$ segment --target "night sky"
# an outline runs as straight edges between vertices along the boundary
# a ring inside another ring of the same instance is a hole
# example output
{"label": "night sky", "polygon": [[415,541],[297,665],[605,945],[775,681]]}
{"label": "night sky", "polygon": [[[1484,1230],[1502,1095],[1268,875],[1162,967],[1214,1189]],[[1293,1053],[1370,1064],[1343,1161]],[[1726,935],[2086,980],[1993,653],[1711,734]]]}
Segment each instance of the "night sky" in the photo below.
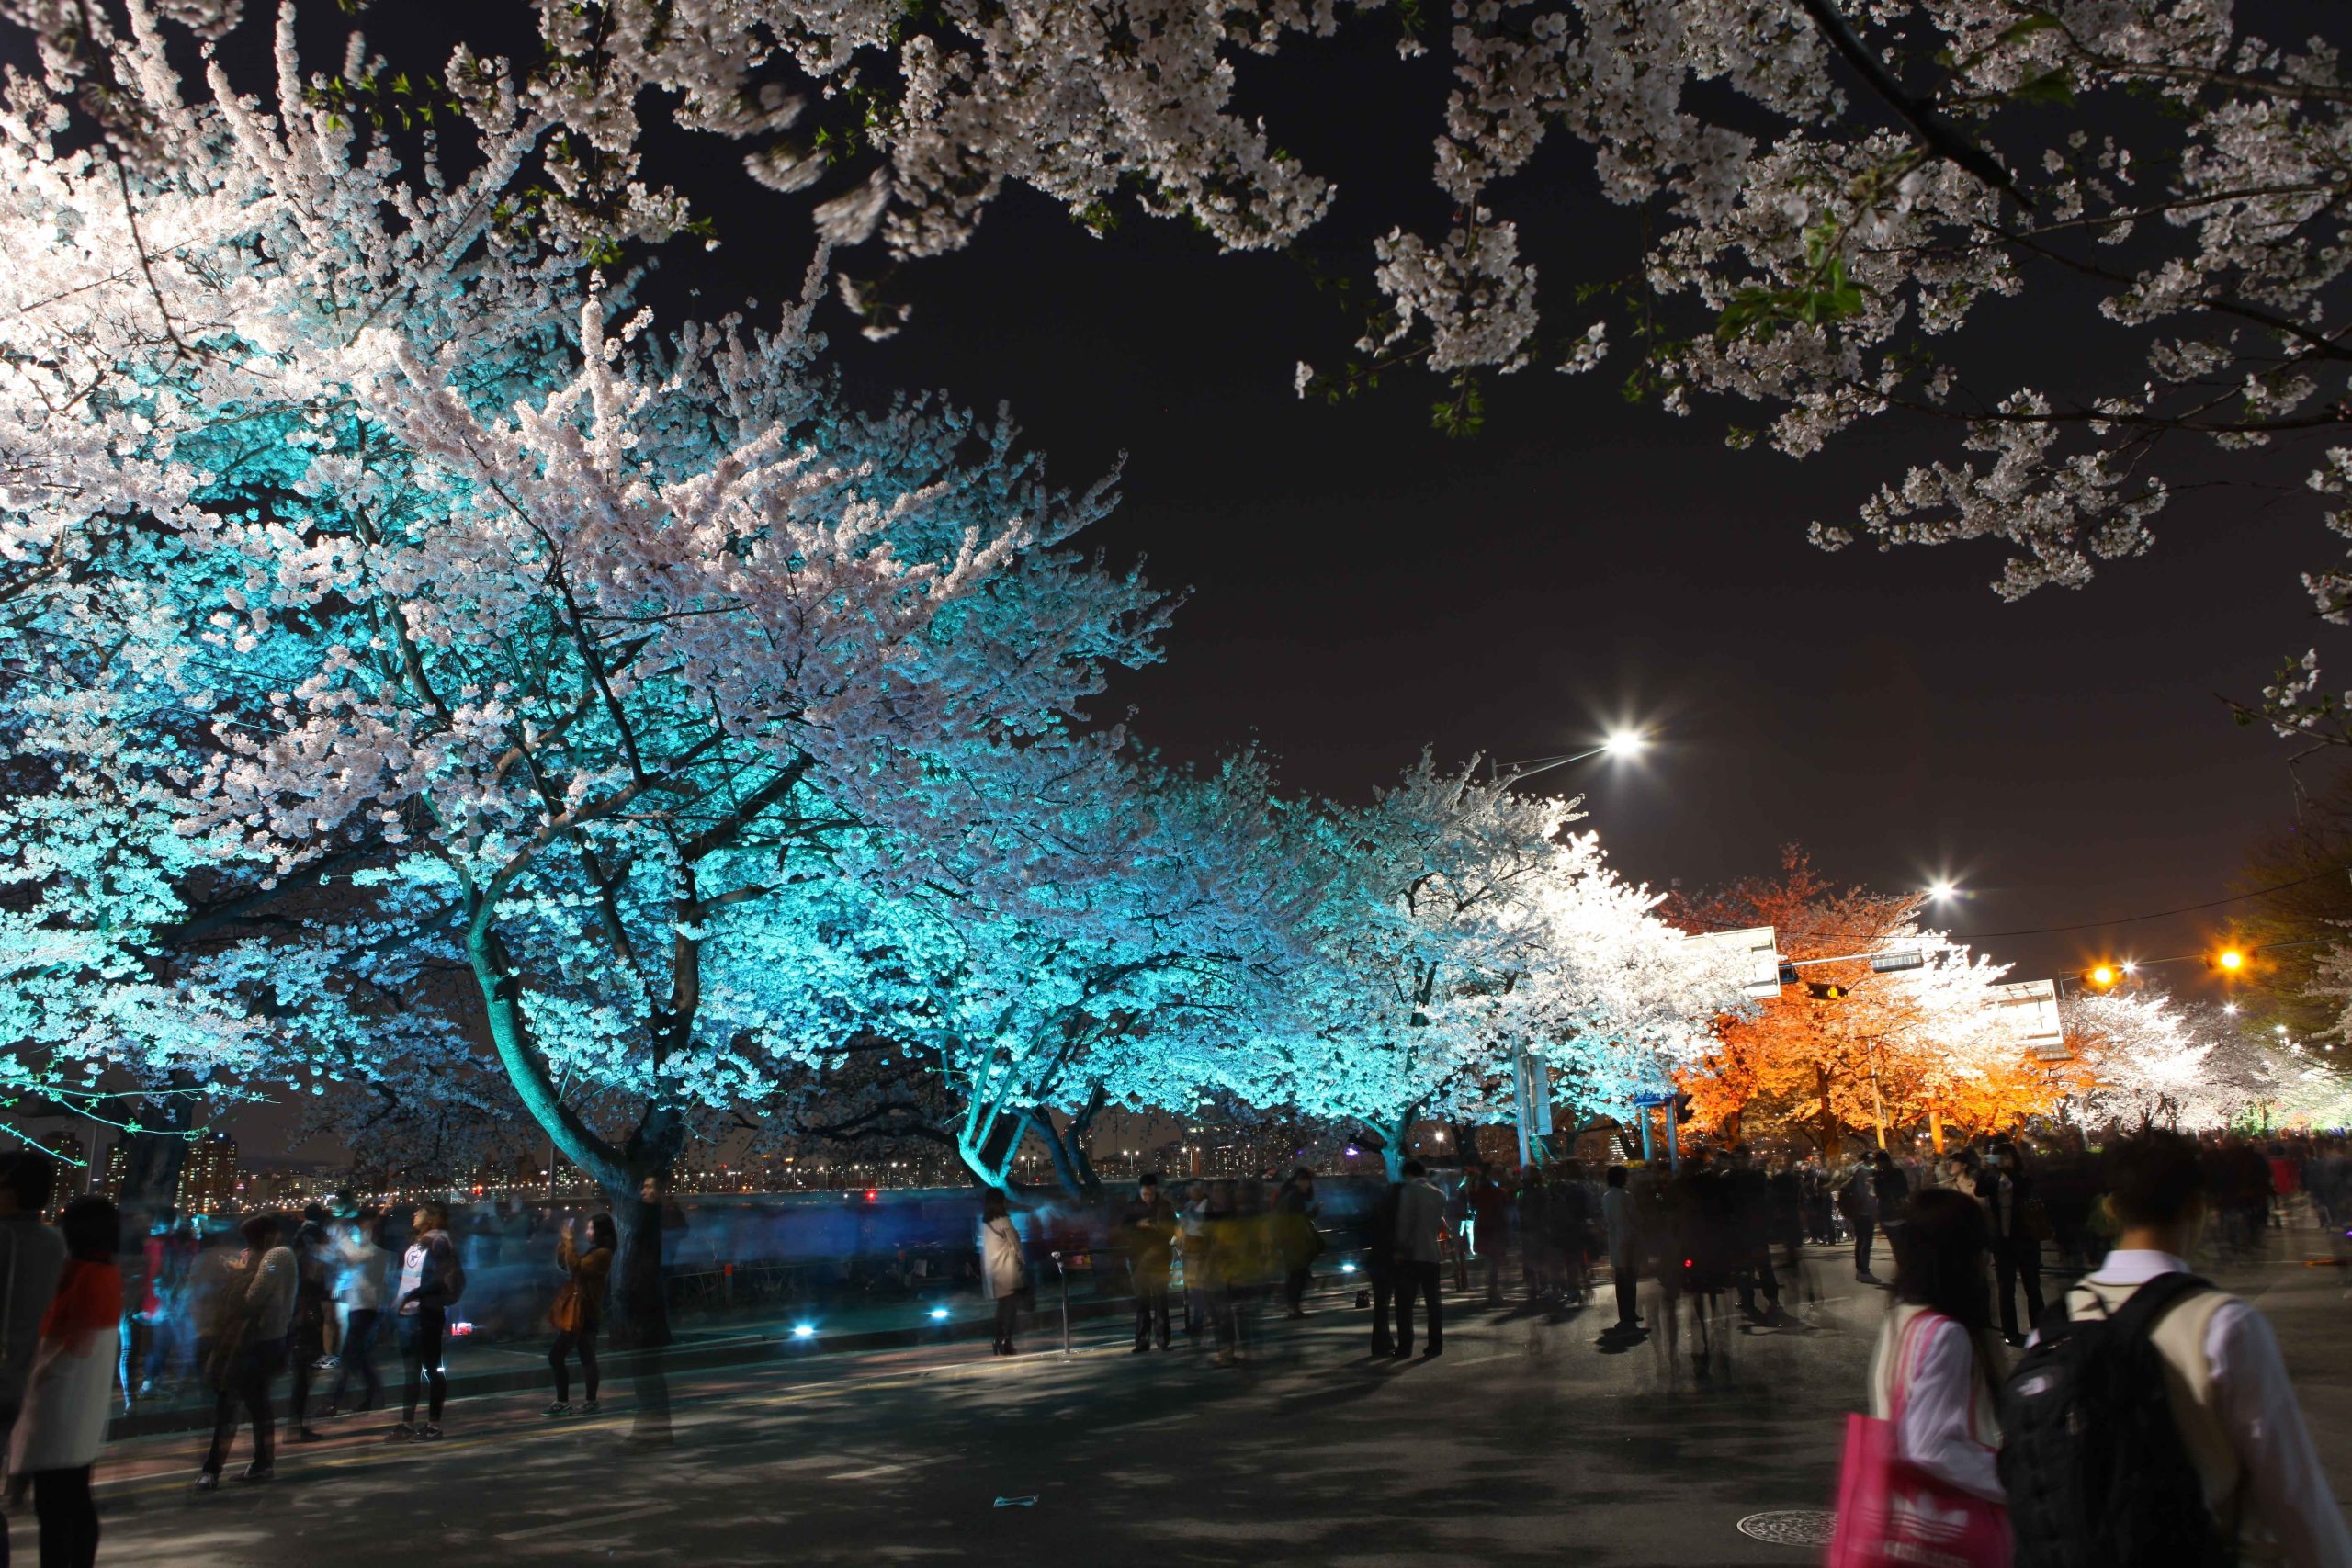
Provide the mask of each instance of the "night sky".
{"label": "night sky", "polygon": [[[1000,208],[969,254],[912,269],[913,322],[898,341],[870,347],[831,317],[856,378],[876,385],[942,385],[974,403],[1006,398],[1066,481],[1083,481],[1126,449],[1125,502],[1099,540],[1117,559],[1145,554],[1155,581],[1191,591],[1163,665],[1121,685],[1143,735],[1178,757],[1203,759],[1253,736],[1278,755],[1291,787],[1351,799],[1394,775],[1426,742],[1450,761],[1478,752],[1510,761],[1583,750],[1614,726],[1641,726],[1662,741],[1638,766],[1595,760],[1548,774],[1552,787],[1578,791],[1623,871],[1653,883],[1694,886],[1775,869],[1781,842],[1801,841],[1832,877],[1905,888],[1949,872],[1973,893],[1951,922],[2030,979],[2103,955],[2191,953],[2220,931],[2229,910],[2065,933],[1991,936],[2165,910],[2226,897],[2250,832],[2292,818],[2288,747],[2233,722],[2215,694],[2254,697],[2281,654],[2327,641],[2296,581],[2332,547],[2308,495],[2203,491],[2174,502],[2150,557],[2107,565],[2090,588],[2005,604],[1988,589],[2002,558],[1994,546],[1826,555],[1805,542],[1808,521],[1839,522],[1913,454],[1958,455],[1893,429],[1859,432],[1807,461],[1723,446],[1723,412],[1680,419],[1623,400],[1621,359],[1583,378],[1534,368],[1492,384],[1483,434],[1450,440],[1427,427],[1435,380],[1405,375],[1365,401],[1335,409],[1291,395],[1295,359],[1338,359],[1347,322],[1284,257],[1218,258],[1200,236],[1139,220],[1101,243],[1034,197]],[[2193,987],[2201,967],[2161,971]]]}

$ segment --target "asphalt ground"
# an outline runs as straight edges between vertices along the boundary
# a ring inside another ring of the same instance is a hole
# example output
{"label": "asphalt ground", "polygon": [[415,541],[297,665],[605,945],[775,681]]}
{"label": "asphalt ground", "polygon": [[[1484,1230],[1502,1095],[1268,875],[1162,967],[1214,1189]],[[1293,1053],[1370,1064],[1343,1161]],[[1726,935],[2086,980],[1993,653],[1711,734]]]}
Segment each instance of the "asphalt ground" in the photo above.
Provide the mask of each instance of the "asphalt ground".
{"label": "asphalt ground", "polygon": [[[200,1444],[183,1434],[116,1444],[99,1466],[103,1563],[298,1565],[577,1563],[1020,1563],[1187,1568],[1198,1564],[1784,1564],[1817,1562],[1845,1413],[1857,1407],[1883,1293],[1854,1280],[1849,1262],[1823,1248],[1785,1292],[1786,1325],[1718,1321],[1702,1376],[1686,1320],[1671,1352],[1662,1334],[1631,1344],[1604,1335],[1610,1295],[1576,1314],[1483,1306],[1448,1292],[1444,1355],[1400,1362],[1367,1357],[1369,1313],[1330,1306],[1302,1322],[1262,1318],[1244,1363],[1218,1369],[1204,1350],[1130,1355],[1123,1325],[1084,1325],[1071,1356],[1034,1337],[1011,1359],[956,1344],[681,1373],[666,1380],[667,1422],[648,1414],[661,1390],[608,1385],[602,1416],[544,1419],[545,1396],[511,1393],[452,1402],[436,1444],[386,1443],[381,1417],[339,1417],[318,1445],[281,1444],[275,1481],[242,1485],[243,1436],[220,1493],[192,1491]],[[2213,1273],[2272,1315],[2338,1497],[2352,1497],[2352,1270],[2305,1266],[2326,1244],[2309,1232],[2285,1237],[2274,1261]],[[14,1550],[33,1561],[33,1522],[28,1508],[11,1516]],[[1644,1288],[1645,1318],[1659,1317],[1655,1286]]]}

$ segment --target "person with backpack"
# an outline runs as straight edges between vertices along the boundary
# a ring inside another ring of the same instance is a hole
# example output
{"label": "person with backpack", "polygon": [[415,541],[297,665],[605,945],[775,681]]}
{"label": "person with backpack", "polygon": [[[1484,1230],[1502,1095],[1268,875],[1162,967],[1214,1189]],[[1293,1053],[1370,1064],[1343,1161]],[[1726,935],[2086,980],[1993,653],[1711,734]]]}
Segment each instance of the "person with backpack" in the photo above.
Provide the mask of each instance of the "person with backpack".
{"label": "person with backpack", "polygon": [[1990,1235],[1984,1210],[1972,1195],[1951,1188],[1924,1190],[1908,1202],[1888,1310],[1871,1360],[1870,1383],[1873,1416],[1894,1422],[1896,1457],[1958,1489],[1996,1503],[2004,1497],[1996,1461],[2001,1442],[1996,1406],[2002,1365],[1992,1330],[1988,1287]]}
{"label": "person with backpack", "polygon": [[[448,1231],[447,1208],[436,1201],[419,1205],[413,1214],[412,1241],[403,1255],[395,1303],[395,1326],[403,1366],[403,1416],[390,1434],[391,1440],[438,1440],[447,1386],[441,1361],[448,1310],[461,1297],[466,1279],[458,1251]],[[415,1419],[421,1383],[428,1390],[427,1420],[420,1426]]]}
{"label": "person with backpack", "polygon": [[205,1377],[215,1396],[215,1423],[196,1485],[200,1492],[215,1490],[234,1439],[241,1410],[253,1427],[254,1457],[243,1475],[248,1483],[266,1482],[274,1476],[275,1421],[269,1385],[287,1357],[287,1337],[295,1308],[299,1266],[293,1251],[280,1244],[283,1224],[277,1215],[262,1214],[247,1218],[239,1228],[245,1247],[224,1278],[214,1302],[214,1315]]}
{"label": "person with backpack", "polygon": [[580,1361],[585,1394],[584,1415],[598,1414],[599,1371],[596,1360],[595,1337],[604,1312],[607,1282],[616,1245],[615,1224],[609,1214],[600,1213],[586,1221],[589,1247],[583,1252],[576,1244],[577,1220],[559,1238],[556,1261],[568,1273],[565,1284],[560,1288],[548,1317],[558,1334],[548,1356],[555,1381],[555,1399],[544,1413],[551,1418],[571,1416],[568,1359],[576,1350]]}
{"label": "person with backpack", "polygon": [[2178,1134],[2153,1130],[2120,1142],[2108,1152],[2106,1207],[2117,1230],[2116,1246],[2041,1326],[2003,1392],[2001,1477],[2009,1495],[2018,1568],[2135,1568],[2152,1564],[2284,1564],[2290,1568],[2348,1568],[2352,1540],[2321,1467],[2271,1327],[2259,1311],[2192,1274],[2185,1261],[2207,1217],[2204,1167],[2196,1143]]}

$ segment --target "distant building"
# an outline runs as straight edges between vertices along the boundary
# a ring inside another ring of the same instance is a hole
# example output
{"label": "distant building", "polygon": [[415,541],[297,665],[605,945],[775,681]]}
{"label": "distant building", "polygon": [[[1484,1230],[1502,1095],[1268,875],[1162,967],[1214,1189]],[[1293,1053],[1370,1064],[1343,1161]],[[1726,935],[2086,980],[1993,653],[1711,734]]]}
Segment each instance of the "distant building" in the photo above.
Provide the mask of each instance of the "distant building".
{"label": "distant building", "polygon": [[127,1174],[129,1148],[126,1139],[118,1139],[109,1148],[98,1190],[109,1201],[119,1203]]}
{"label": "distant building", "polygon": [[237,1142],[223,1132],[209,1133],[188,1145],[178,1185],[175,1206],[180,1213],[215,1214],[232,1212],[238,1206],[239,1176]]}
{"label": "distant building", "polygon": [[71,1201],[84,1191],[88,1179],[85,1145],[78,1136],[68,1131],[60,1131],[38,1140],[36,1145],[51,1155],[57,1163],[52,1197],[46,1214],[52,1218]]}

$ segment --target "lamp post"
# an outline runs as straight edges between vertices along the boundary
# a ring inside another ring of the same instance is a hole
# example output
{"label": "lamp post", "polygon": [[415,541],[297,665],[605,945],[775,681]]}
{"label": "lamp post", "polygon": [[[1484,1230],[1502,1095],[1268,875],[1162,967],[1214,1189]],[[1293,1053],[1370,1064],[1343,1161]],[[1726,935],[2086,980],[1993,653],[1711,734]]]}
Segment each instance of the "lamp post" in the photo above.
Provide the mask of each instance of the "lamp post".
{"label": "lamp post", "polygon": [[[1543,1061],[1521,1049],[1515,1053],[1514,1067],[1518,1151],[1522,1167],[1537,1161],[1548,1151],[1542,1140],[1551,1134],[1549,1068]],[[1647,738],[1638,731],[1614,731],[1599,745],[1576,753],[1526,760],[1509,764],[1508,783],[1513,784],[1542,772],[1601,756],[1624,757],[1636,753],[1647,744]]]}

